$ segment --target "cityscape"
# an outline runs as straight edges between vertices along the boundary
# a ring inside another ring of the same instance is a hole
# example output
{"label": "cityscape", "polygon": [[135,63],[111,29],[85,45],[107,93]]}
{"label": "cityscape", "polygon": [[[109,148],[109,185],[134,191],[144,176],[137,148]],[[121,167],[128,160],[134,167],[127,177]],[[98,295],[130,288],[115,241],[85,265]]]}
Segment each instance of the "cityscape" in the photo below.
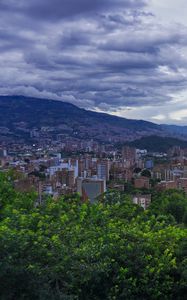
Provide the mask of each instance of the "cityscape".
{"label": "cityscape", "polygon": [[156,151],[148,153],[147,149],[138,149],[128,146],[123,146],[119,149],[109,144],[108,145],[100,144],[94,140],[77,142],[73,139],[69,138],[63,142],[61,135],[57,135],[57,141],[52,141],[48,145],[42,142],[42,144],[38,143],[40,139],[37,133],[33,130],[29,133],[36,138],[36,144],[28,145],[16,144],[15,142],[9,145],[1,145],[0,152],[0,166],[2,171],[12,170],[15,175],[14,185],[16,190],[23,192],[36,192],[40,204],[47,195],[57,199],[63,195],[70,195],[76,193],[80,194],[83,201],[89,201],[94,202],[97,198],[108,190],[115,190],[123,192],[128,191],[128,187],[132,185],[132,200],[137,202],[146,209],[151,201],[151,196],[148,192],[153,188],[157,190],[178,189],[187,192],[187,148],[183,149],[176,145],[168,149],[167,153],[160,153]]}
{"label": "cityscape", "polygon": [[187,300],[187,17],[187,0],[0,0],[0,300]]}

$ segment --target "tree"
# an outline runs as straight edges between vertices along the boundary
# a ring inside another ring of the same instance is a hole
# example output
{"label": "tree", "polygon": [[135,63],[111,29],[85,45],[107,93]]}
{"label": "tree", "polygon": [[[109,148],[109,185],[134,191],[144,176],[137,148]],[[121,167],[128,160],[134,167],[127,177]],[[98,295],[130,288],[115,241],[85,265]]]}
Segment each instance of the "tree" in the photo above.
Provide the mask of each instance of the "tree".
{"label": "tree", "polygon": [[159,194],[155,202],[164,203],[162,208],[163,214],[158,213],[156,205],[148,211],[144,211],[138,206],[132,204],[131,199],[123,194],[112,191],[93,204],[87,203],[82,203],[80,197],[76,195],[63,197],[55,202],[48,198],[43,206],[34,207],[34,196],[29,194],[21,194],[14,191],[10,178],[6,176],[0,176],[1,205],[0,234],[0,299],[6,300],[23,299],[49,300],[68,299],[74,300],[79,299],[83,300],[92,299],[151,299],[185,299],[187,283],[186,256],[186,245],[187,228],[176,226],[170,214],[166,209],[171,197],[176,198],[173,193]]}
{"label": "tree", "polygon": [[185,222],[185,216],[187,213],[187,199],[183,192],[184,191],[173,190],[169,190],[164,192],[158,193],[153,195],[152,203],[150,207],[150,209],[152,213],[159,214],[172,215],[175,219],[177,223],[181,223]]}
{"label": "tree", "polygon": [[151,178],[151,173],[148,169],[144,169],[141,173],[141,177],[142,176],[146,177]]}

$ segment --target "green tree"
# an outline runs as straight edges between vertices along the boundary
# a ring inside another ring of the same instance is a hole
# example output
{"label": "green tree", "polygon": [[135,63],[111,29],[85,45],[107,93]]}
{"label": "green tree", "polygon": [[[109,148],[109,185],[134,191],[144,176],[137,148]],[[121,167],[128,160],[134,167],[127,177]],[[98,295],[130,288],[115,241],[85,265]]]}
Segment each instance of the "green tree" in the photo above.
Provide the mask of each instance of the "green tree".
{"label": "green tree", "polygon": [[142,176],[146,177],[151,178],[151,173],[148,169],[144,169],[143,171],[142,169],[141,176]]}
{"label": "green tree", "polygon": [[[34,202],[34,196],[29,194],[21,194],[14,191],[11,179],[3,174],[0,178],[1,202],[0,237],[0,299],[4,300],[25,299],[48,300],[69,299],[73,300],[102,299],[110,300],[115,299],[151,299],[185,299],[187,283],[186,254],[187,245],[186,241],[187,229],[183,226],[176,225],[170,211],[168,212],[170,197],[176,198],[176,194],[170,192],[158,195],[152,208],[145,212],[138,206],[132,204],[131,199],[123,194],[112,191],[94,204],[82,203],[78,195],[63,197],[55,202],[48,198],[44,205],[35,207]],[[161,213],[157,211],[158,203],[163,205]],[[180,193],[178,200],[184,200]]]}

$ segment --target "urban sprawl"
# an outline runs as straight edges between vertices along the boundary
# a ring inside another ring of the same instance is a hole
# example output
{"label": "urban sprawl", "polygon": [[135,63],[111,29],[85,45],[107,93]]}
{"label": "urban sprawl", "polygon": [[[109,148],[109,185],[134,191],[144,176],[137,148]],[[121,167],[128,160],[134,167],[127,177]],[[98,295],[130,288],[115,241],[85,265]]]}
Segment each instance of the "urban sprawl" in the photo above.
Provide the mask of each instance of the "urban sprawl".
{"label": "urban sprawl", "polygon": [[157,151],[149,153],[146,149],[138,149],[124,145],[120,149],[111,144],[101,144],[95,140],[83,141],[75,141],[70,138],[64,141],[60,138],[55,142],[46,143],[37,141],[36,143],[28,145],[16,141],[6,143],[1,141],[0,148],[0,168],[1,172],[10,171],[14,173],[14,183],[15,189],[21,192],[29,192],[33,191],[37,193],[37,198],[38,204],[45,200],[47,195],[56,199],[63,195],[71,195],[75,193],[79,194],[83,201],[89,201],[94,202],[107,191],[116,190],[124,193],[127,191],[131,193],[133,202],[140,205],[145,209],[148,207],[151,201],[151,189],[161,190],[174,189],[182,189],[187,193],[187,149],[182,149],[177,145],[169,149],[167,153],[158,153]]}

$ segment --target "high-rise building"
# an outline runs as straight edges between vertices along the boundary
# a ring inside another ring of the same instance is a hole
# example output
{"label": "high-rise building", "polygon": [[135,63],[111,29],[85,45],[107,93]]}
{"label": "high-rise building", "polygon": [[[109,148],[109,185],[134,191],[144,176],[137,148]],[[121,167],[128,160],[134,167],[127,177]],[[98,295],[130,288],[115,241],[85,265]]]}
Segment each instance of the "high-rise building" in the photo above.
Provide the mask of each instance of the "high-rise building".
{"label": "high-rise building", "polygon": [[136,159],[136,149],[132,147],[126,146],[124,148],[123,146],[122,152],[122,156],[123,160],[126,160],[132,162],[130,163],[134,163]]}
{"label": "high-rise building", "polygon": [[107,161],[102,161],[97,164],[97,175],[99,179],[109,180],[110,163],[110,162],[111,161],[105,160]]}
{"label": "high-rise building", "polygon": [[92,203],[93,203],[95,199],[106,191],[106,181],[101,179],[93,178],[77,178],[77,191],[81,196],[84,202],[85,201],[89,201]]}
{"label": "high-rise building", "polygon": [[74,170],[68,170],[67,179],[67,186],[72,187],[75,185],[75,181]]}
{"label": "high-rise building", "polygon": [[0,158],[8,157],[7,156],[7,150],[3,148],[0,148]]}

